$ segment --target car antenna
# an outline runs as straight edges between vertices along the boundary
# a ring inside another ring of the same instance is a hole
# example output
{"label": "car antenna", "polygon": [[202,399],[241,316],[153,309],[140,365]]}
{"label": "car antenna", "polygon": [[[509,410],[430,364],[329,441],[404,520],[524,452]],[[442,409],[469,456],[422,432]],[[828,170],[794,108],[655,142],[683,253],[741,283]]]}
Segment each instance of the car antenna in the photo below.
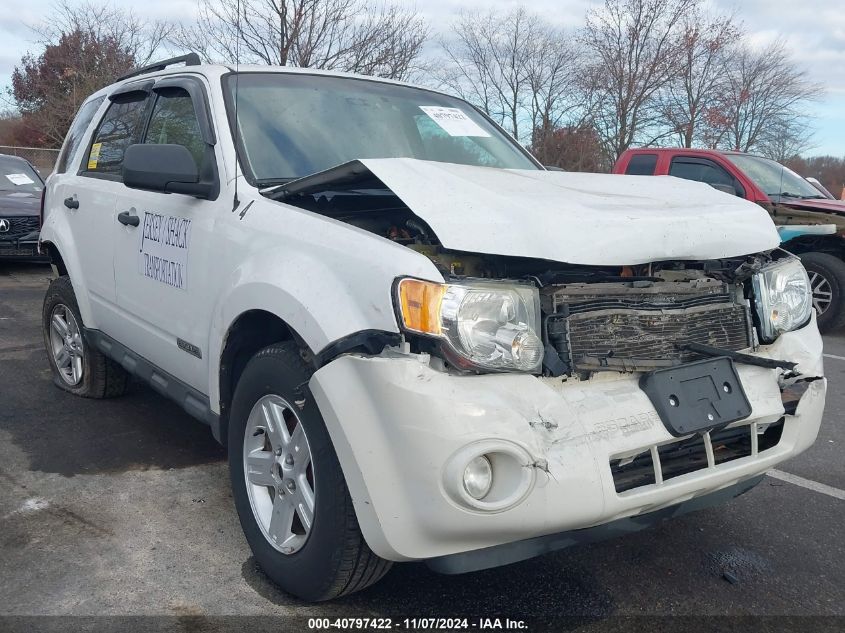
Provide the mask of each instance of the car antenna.
{"label": "car antenna", "polygon": [[238,188],[238,183],[239,177],[238,172],[239,162],[237,148],[239,140],[238,98],[239,70],[239,54],[241,35],[241,27],[240,22],[241,18],[240,11],[240,0],[237,0],[237,23],[236,60],[234,98],[234,117],[235,121],[234,128],[235,164],[234,185],[233,212],[239,207]]}

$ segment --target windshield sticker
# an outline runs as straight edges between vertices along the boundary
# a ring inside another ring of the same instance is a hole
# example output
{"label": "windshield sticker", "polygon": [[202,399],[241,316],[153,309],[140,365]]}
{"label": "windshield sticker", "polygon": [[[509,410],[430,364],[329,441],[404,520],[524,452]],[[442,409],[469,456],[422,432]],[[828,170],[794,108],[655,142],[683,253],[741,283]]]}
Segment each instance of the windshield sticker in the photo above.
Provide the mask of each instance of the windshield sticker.
{"label": "windshield sticker", "polygon": [[87,169],[92,170],[96,169],[97,167],[102,143],[94,143],[91,148],[91,149],[87,166]]}
{"label": "windshield sticker", "polygon": [[467,116],[463,111],[458,108],[431,106],[419,106],[422,111],[431,118],[434,122],[451,136],[464,137],[488,137],[491,135],[484,130],[474,121]]}
{"label": "windshield sticker", "polygon": [[6,178],[14,184],[19,185],[33,184],[35,182],[29,176],[23,173],[15,173],[13,174],[6,174]]}
{"label": "windshield sticker", "polygon": [[191,219],[150,212],[144,212],[143,230],[139,232],[139,274],[152,280],[182,290],[186,289],[187,279],[187,263],[190,240]]}

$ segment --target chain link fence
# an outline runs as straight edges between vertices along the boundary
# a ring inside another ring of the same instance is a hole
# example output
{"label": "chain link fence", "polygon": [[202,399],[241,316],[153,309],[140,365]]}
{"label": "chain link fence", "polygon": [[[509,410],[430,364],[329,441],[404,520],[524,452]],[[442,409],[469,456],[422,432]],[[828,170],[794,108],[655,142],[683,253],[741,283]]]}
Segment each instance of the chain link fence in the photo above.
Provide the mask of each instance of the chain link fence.
{"label": "chain link fence", "polygon": [[58,156],[59,150],[57,149],[34,148],[28,147],[6,146],[0,145],[0,154],[4,154],[21,157],[29,161],[36,169],[43,178],[51,173],[55,165]]}

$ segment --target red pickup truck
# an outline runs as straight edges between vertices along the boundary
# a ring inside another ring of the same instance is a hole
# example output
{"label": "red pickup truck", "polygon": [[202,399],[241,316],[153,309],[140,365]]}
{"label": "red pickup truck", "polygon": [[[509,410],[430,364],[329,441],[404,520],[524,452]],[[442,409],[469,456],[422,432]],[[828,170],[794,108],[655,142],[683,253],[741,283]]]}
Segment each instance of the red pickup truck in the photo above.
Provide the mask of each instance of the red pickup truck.
{"label": "red pickup truck", "polygon": [[614,166],[612,173],[634,175],[668,175],[707,183],[717,189],[759,204],[768,210],[781,232],[784,248],[800,256],[809,274],[813,289],[819,327],[823,331],[830,331],[845,326],[845,221],[845,202],[829,198],[801,176],[772,160],[740,152],[677,148],[645,148],[625,151]]}

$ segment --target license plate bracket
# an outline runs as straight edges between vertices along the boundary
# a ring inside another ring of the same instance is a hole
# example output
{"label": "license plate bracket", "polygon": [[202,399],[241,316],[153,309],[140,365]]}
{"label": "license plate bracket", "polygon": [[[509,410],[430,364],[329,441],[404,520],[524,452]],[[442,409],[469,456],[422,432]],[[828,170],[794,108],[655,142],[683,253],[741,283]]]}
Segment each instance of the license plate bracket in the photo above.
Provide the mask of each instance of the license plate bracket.
{"label": "license plate bracket", "polygon": [[650,399],[666,429],[675,437],[710,431],[750,416],[752,410],[732,359],[725,357],[716,357],[693,362],[670,368],[656,370],[643,375],[640,380],[640,387]]}

